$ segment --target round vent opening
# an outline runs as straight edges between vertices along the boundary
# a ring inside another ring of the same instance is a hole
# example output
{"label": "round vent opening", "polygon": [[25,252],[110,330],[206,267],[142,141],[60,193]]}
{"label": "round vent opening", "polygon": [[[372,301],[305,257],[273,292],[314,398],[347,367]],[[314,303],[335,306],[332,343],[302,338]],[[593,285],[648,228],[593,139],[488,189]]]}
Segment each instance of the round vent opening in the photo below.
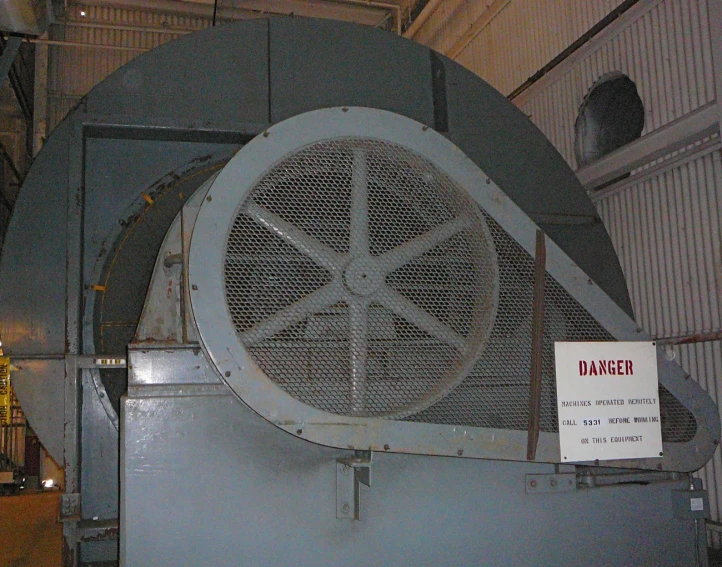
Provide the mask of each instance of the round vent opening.
{"label": "round vent opening", "polygon": [[245,195],[236,212],[227,237],[223,259],[225,300],[232,324],[244,348],[269,379],[299,401],[324,411],[342,415],[402,418],[422,410],[450,392],[465,378],[483,351],[495,318],[498,294],[498,268],[493,241],[481,211],[466,191],[422,155],[396,144],[368,138],[354,137],[315,142],[287,155],[266,171]]}

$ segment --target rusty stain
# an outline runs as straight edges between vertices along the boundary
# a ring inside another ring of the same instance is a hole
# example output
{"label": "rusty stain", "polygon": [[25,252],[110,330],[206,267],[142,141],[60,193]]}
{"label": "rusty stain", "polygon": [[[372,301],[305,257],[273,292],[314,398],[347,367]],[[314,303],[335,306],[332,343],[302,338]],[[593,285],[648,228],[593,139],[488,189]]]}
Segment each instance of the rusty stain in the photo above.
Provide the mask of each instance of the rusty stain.
{"label": "rusty stain", "polygon": [[544,306],[546,266],[546,249],[545,234],[538,229],[536,235],[535,276],[533,296],[532,343],[530,378],[530,398],[527,445],[527,460],[535,460],[539,436],[540,422],[542,363],[542,353],[544,330]]}
{"label": "rusty stain", "polygon": [[104,528],[98,530],[92,535],[86,535],[81,537],[80,539],[85,542],[100,541],[117,539],[119,534],[119,528],[116,526],[112,527]]}

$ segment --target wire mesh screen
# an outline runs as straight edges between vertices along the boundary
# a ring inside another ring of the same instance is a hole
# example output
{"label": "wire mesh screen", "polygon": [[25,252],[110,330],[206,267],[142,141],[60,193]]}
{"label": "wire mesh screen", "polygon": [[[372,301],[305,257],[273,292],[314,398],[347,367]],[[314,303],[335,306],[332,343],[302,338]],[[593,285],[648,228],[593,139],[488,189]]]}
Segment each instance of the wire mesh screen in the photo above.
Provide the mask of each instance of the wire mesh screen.
{"label": "wire mesh screen", "polygon": [[[486,221],[494,240],[499,264],[500,284],[499,302],[496,320],[486,349],[468,377],[449,395],[427,409],[406,419],[413,421],[518,430],[526,430],[528,426],[533,304],[534,259],[489,216],[485,213]],[[540,424],[541,431],[558,432],[558,423],[555,374],[554,343],[558,341],[614,341],[613,337],[567,292],[547,273],[545,283],[545,303]],[[688,442],[696,435],[697,425],[693,415],[664,388],[659,386],[663,441],[671,442]]]}
{"label": "wire mesh screen", "polygon": [[[422,156],[387,142],[354,138],[317,143],[289,155],[264,175],[239,207],[226,242],[224,274],[227,308],[240,340],[265,374],[286,392],[310,406],[336,414],[404,419],[410,421],[522,430],[528,427],[534,259],[458,186]],[[555,341],[609,341],[615,339],[547,273],[546,280],[540,430],[558,432],[554,348]],[[663,440],[681,442],[693,439],[697,427],[693,415],[661,387]]]}
{"label": "wire mesh screen", "polygon": [[335,414],[400,418],[421,410],[447,394],[465,378],[486,344],[496,313],[498,274],[494,245],[484,217],[465,191],[423,157],[402,147],[382,141],[355,138],[321,142],[299,150],[278,163],[256,184],[240,207],[228,236],[225,253],[224,278],[228,312],[241,341],[266,375],[288,393],[307,404]]}

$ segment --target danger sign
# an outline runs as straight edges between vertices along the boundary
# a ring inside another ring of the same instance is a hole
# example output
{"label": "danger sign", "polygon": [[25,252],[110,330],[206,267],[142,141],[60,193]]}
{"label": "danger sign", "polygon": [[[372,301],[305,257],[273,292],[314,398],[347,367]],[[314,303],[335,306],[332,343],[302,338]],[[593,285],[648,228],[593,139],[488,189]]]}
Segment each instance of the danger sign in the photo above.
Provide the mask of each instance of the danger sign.
{"label": "danger sign", "polygon": [[660,457],[662,453],[656,346],[650,342],[556,342],[555,348],[557,395],[561,460],[565,462]]}

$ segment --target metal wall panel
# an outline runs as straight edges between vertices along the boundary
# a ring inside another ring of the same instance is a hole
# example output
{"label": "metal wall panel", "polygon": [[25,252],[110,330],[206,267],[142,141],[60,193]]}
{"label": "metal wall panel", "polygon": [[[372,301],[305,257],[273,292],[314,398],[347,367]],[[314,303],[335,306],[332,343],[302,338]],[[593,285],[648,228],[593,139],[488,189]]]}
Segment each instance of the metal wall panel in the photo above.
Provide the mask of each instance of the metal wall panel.
{"label": "metal wall panel", "polygon": [[620,71],[629,76],[636,84],[646,111],[646,121],[643,134],[651,132],[715,99],[714,77],[711,42],[706,0],[665,0],[655,4],[638,18],[615,30],[613,36],[588,47],[586,54],[558,79],[526,98],[521,108],[549,138],[572,167],[576,166],[574,155],[574,125],[580,104],[594,82],[607,72]]}
{"label": "metal wall panel", "polygon": [[[722,227],[722,152],[717,148],[713,152],[691,153],[689,160],[642,182],[611,193],[597,201],[597,206],[614,244],[627,279],[637,321],[655,337],[671,337],[719,330],[722,326],[722,250],[720,246]],[[722,405],[722,388],[719,384],[722,373],[722,341],[684,345],[674,350],[685,370],[708,391],[718,405]],[[718,450],[711,461],[698,473],[710,493],[710,504],[713,519],[719,520],[722,509],[722,458]],[[720,547],[719,534],[714,534],[713,546]]]}

